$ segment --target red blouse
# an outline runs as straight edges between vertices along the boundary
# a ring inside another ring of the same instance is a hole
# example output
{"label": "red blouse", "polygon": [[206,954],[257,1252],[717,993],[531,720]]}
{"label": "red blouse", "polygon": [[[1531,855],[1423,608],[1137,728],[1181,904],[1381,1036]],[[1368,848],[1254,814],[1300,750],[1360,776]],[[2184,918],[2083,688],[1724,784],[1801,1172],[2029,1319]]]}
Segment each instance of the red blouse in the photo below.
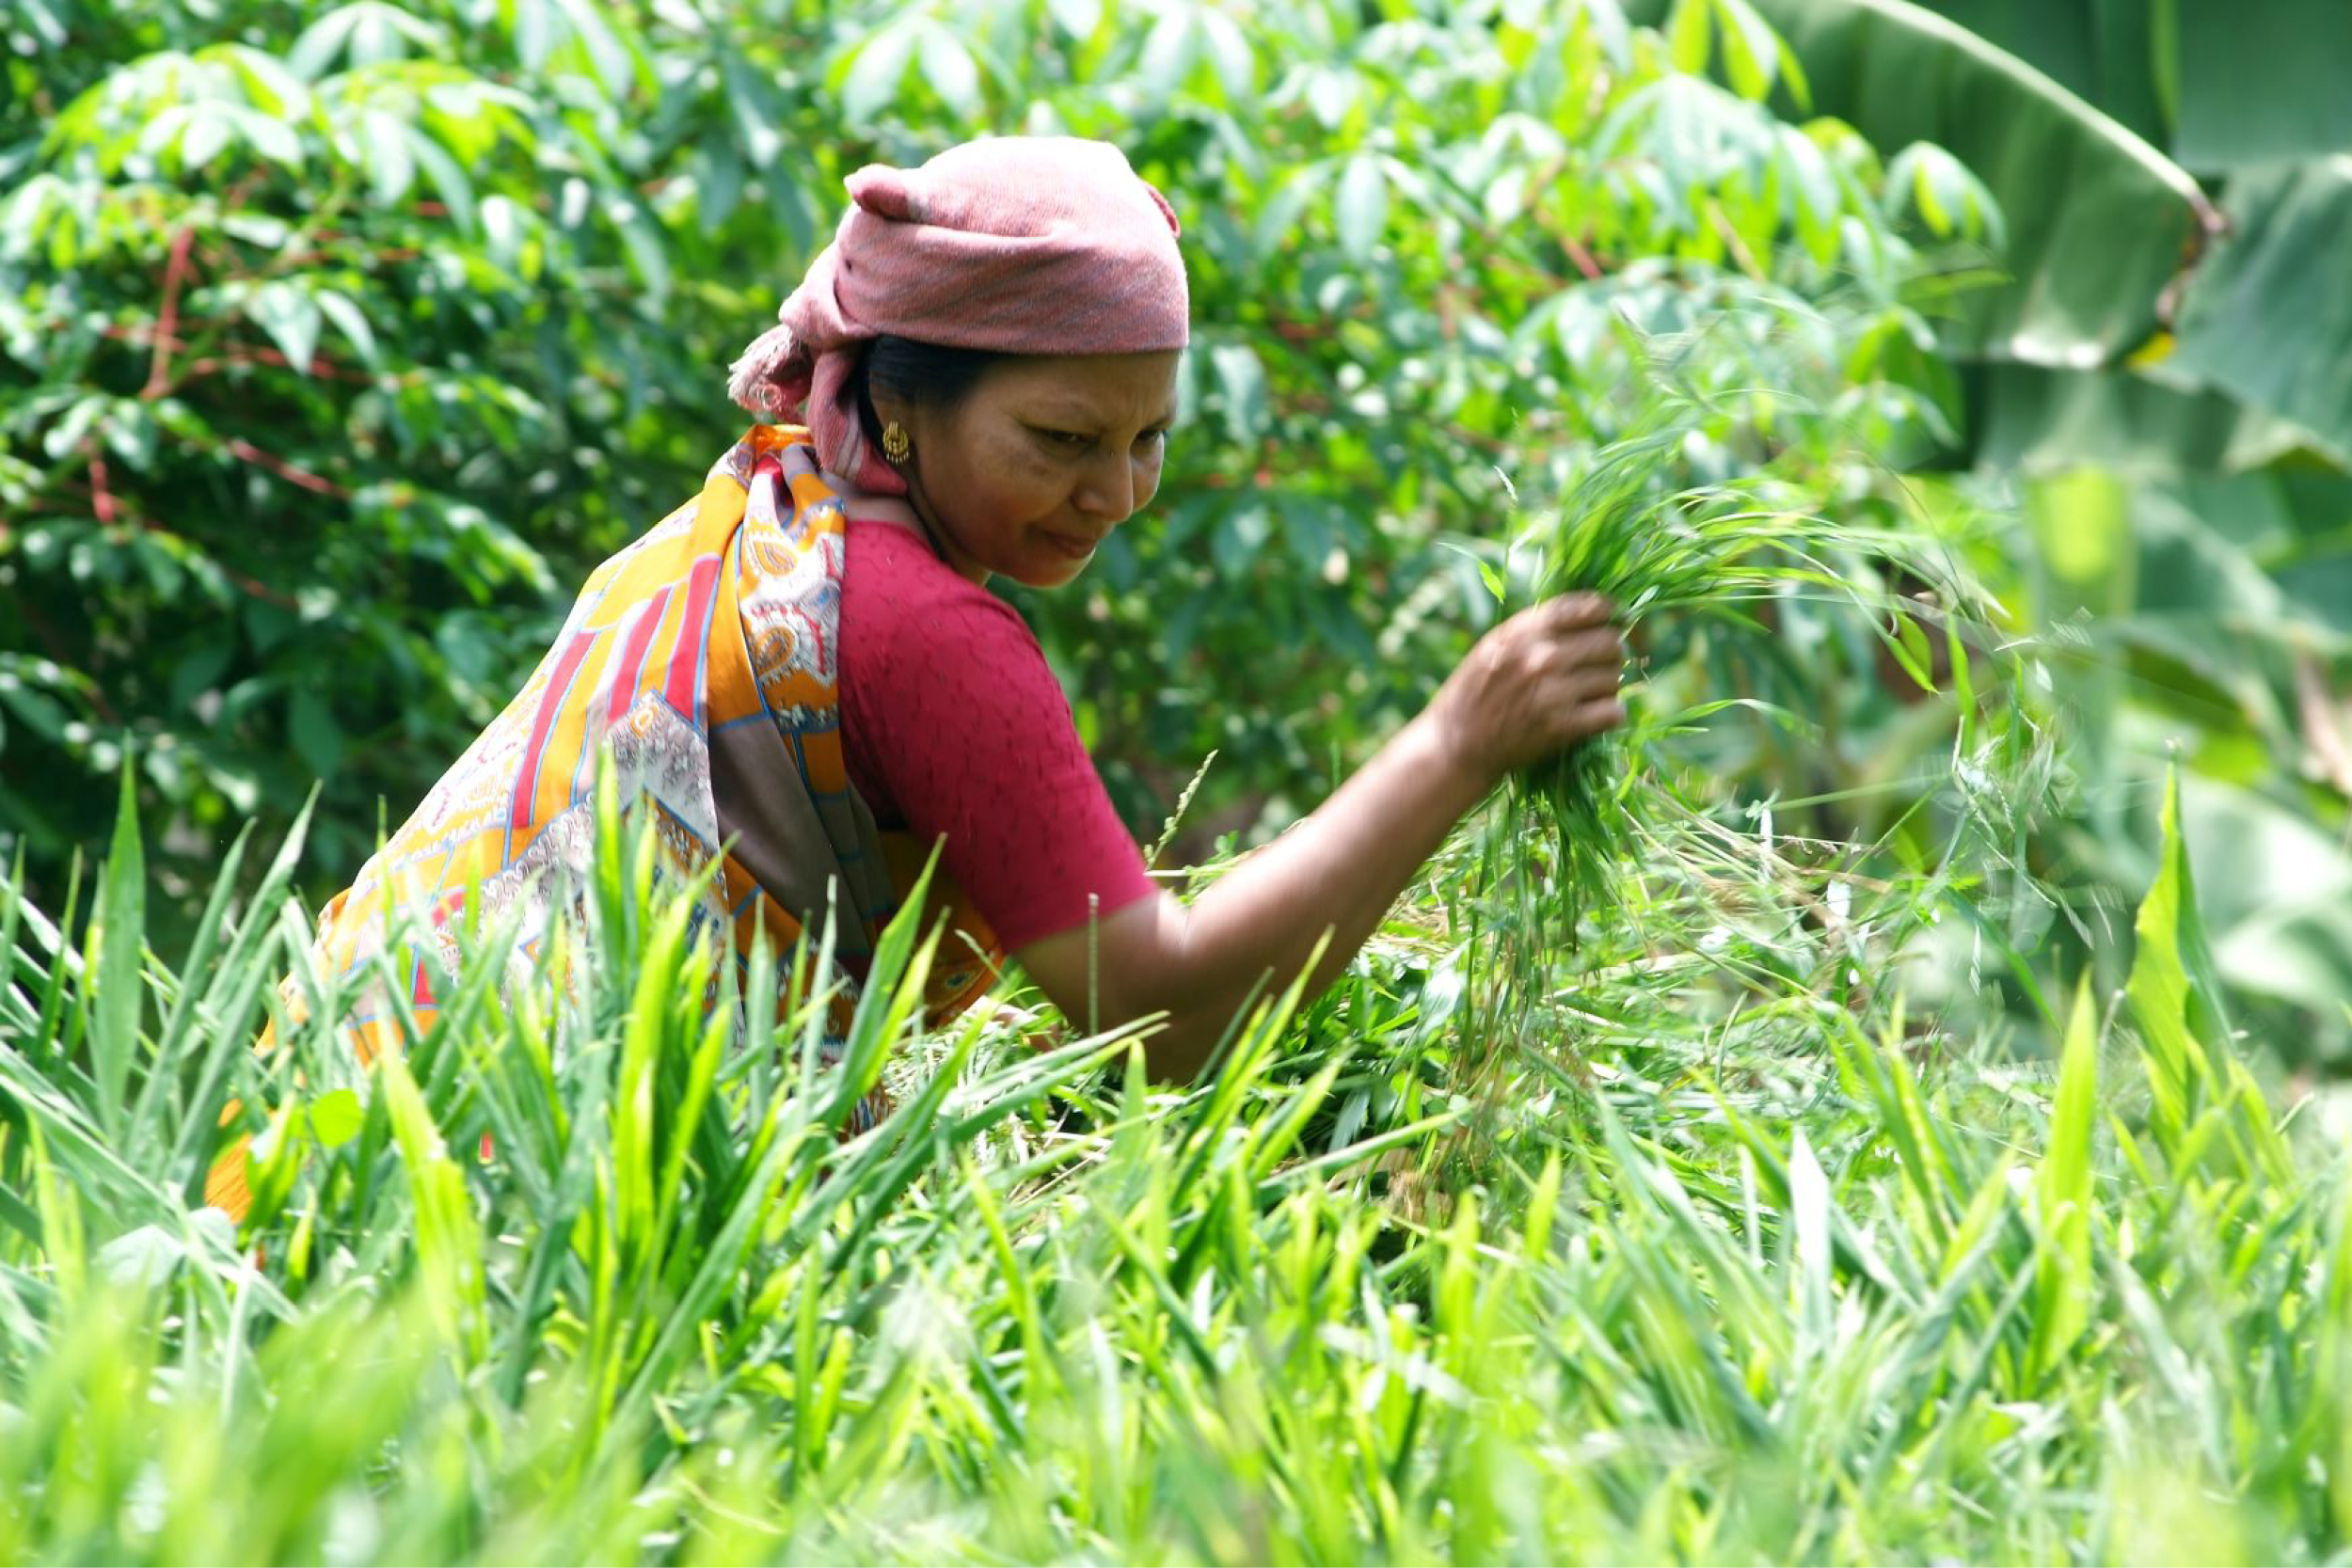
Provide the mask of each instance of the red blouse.
{"label": "red blouse", "polygon": [[1010,952],[1154,894],[1139,850],[1119,819],[1073,726],[1068,703],[1033,634],[1015,610],[937,558],[921,536],[894,523],[852,518],[848,526],[841,605],[838,690],[846,764],[850,779],[883,828],[905,827],[926,841],[945,835],[942,863]]}

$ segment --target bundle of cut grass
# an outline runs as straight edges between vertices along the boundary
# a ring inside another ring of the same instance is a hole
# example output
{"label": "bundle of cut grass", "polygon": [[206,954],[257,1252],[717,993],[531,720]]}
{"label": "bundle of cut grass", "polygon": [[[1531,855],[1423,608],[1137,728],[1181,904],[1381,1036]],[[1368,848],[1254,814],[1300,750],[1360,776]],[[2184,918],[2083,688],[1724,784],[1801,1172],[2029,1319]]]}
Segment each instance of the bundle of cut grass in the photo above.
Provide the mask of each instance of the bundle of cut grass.
{"label": "bundle of cut grass", "polygon": [[[1602,594],[1635,648],[1643,645],[1645,624],[1667,617],[1703,617],[1761,639],[1771,637],[1777,607],[1800,599],[1838,603],[1904,669],[1927,682],[1912,616],[1921,606],[1895,591],[1897,582],[1931,585],[1951,638],[1963,636],[1961,607],[1977,598],[1931,536],[1824,515],[1823,499],[1802,481],[1770,468],[1734,479],[1692,483],[1691,451],[1711,439],[1705,426],[1722,413],[1683,393],[1659,393],[1629,434],[1597,450],[1577,470],[1554,507],[1533,516],[1511,548],[1534,563],[1521,592],[1529,604],[1578,590]],[[1573,952],[1584,916],[1622,899],[1628,847],[1658,816],[1659,791],[1643,787],[1645,752],[1659,740],[1683,732],[1734,705],[1771,708],[1743,695],[1715,695],[1664,717],[1637,709],[1631,726],[1586,741],[1524,771],[1512,783],[1509,836],[1526,842],[1529,829],[1542,829],[1552,851],[1552,887],[1564,918],[1546,934]],[[1802,715],[1774,715],[1802,727]]]}

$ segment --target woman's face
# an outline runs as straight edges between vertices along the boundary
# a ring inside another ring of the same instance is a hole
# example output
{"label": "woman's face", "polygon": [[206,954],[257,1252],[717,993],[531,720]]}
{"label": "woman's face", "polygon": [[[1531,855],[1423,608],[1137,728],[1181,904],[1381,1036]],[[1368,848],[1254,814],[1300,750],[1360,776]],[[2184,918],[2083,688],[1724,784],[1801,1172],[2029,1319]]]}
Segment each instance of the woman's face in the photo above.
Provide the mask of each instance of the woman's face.
{"label": "woman's face", "polygon": [[904,407],[877,396],[876,414],[903,422],[911,439],[910,499],[936,534],[951,564],[977,582],[999,573],[1030,587],[1057,587],[1075,578],[1109,531],[1151,500],[1159,482],[1168,430],[1176,413],[1176,351],[1142,354],[1016,358],[993,366],[960,406],[945,412]]}

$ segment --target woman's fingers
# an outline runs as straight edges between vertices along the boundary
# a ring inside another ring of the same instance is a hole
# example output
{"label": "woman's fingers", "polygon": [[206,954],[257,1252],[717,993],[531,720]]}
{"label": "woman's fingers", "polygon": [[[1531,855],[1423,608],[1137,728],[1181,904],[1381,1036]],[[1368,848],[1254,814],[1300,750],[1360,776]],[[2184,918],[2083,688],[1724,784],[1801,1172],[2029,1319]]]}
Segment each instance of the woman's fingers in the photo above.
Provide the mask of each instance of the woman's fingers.
{"label": "woman's fingers", "polygon": [[1624,661],[1623,647],[1614,630],[1600,629],[1576,632],[1523,651],[1521,663],[1527,678],[1545,681],[1565,675],[1585,676],[1598,673],[1613,685],[1620,679]]}
{"label": "woman's fingers", "polygon": [[1606,665],[1613,670],[1624,661],[1624,650],[1621,636],[1613,628],[1604,628],[1574,632],[1560,638],[1554,645],[1565,661],[1581,665]]}
{"label": "woman's fingers", "polygon": [[1589,676],[1563,677],[1548,684],[1538,696],[1538,729],[1553,746],[1564,745],[1623,722],[1625,711],[1613,681],[1599,681]]}
{"label": "woman's fingers", "polygon": [[1620,672],[1613,666],[1584,666],[1567,673],[1565,678],[1565,694],[1576,700],[1616,697],[1621,684]]}
{"label": "woman's fingers", "polygon": [[1546,602],[1541,608],[1549,625],[1558,629],[1604,625],[1613,612],[1614,606],[1600,594],[1584,592],[1577,592],[1559,595]]}
{"label": "woman's fingers", "polygon": [[1556,708],[1564,704],[1616,695],[1621,683],[1619,671],[1612,665],[1589,664],[1565,664],[1548,672],[1533,688],[1536,701],[1548,708]]}
{"label": "woman's fingers", "polygon": [[1578,709],[1576,722],[1581,736],[1589,736],[1621,725],[1627,721],[1627,711],[1621,700],[1612,696],[1587,702]]}
{"label": "woman's fingers", "polygon": [[1565,699],[1551,711],[1550,735],[1555,748],[1584,739],[1623,723],[1627,716],[1622,702],[1613,694],[1587,694]]}

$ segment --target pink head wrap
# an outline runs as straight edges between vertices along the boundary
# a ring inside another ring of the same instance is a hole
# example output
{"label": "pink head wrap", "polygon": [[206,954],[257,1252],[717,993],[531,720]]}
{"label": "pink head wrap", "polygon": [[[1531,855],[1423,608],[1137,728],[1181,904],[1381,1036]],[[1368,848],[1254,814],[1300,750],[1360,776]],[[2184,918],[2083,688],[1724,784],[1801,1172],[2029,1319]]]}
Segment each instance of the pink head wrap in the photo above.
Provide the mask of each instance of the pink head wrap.
{"label": "pink head wrap", "polygon": [[1174,211],[1109,143],[1062,137],[1003,137],[962,144],[913,169],[867,165],[846,181],[854,204],[779,313],[779,324],[754,341],[732,367],[728,390],[737,403],[765,417],[787,416],[803,403],[819,460],[871,493],[904,494],[904,479],[867,449],[856,408],[845,396],[849,375],[866,343],[883,333],[942,346],[1033,355],[1127,353],[1182,349],[1188,341],[1188,295]]}

